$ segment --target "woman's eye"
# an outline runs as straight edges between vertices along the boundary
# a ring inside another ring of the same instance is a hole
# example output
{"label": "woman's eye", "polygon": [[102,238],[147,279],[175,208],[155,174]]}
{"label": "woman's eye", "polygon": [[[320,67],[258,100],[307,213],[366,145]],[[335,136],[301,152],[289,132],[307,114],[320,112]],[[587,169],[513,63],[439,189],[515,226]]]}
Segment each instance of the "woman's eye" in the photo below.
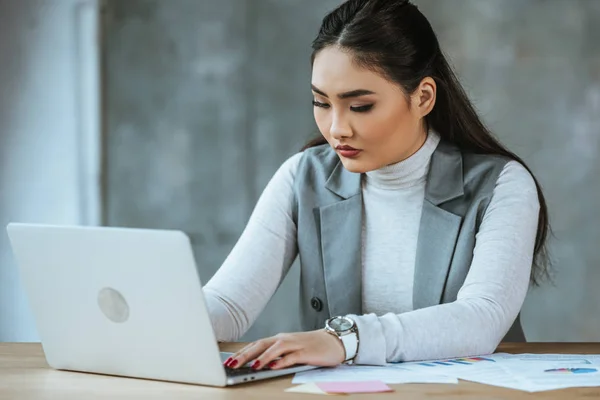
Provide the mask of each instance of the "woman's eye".
{"label": "woman's eye", "polygon": [[324,103],[319,102],[315,100],[312,101],[313,106],[323,108],[329,108],[329,105]]}
{"label": "woman's eye", "polygon": [[370,111],[373,107],[373,103],[369,105],[359,106],[351,107],[351,110],[355,112],[366,112]]}

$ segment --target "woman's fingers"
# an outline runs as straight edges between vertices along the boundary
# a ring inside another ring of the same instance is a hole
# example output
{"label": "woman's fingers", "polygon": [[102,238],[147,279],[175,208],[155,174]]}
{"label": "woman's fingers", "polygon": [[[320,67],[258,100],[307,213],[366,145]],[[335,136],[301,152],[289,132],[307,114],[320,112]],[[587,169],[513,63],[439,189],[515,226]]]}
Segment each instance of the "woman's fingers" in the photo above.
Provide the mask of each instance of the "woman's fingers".
{"label": "woman's fingers", "polygon": [[271,343],[275,341],[271,338],[267,338],[252,343],[246,346],[236,353],[223,364],[230,368],[238,368],[244,365],[250,361],[255,359],[267,349],[271,346]]}
{"label": "woman's fingers", "polygon": [[281,357],[283,357],[299,349],[297,341],[295,341],[293,335],[279,335],[275,337],[276,340],[257,358],[252,367],[256,369],[261,369],[267,367],[271,368],[274,364],[270,364]]}
{"label": "woman's fingers", "polygon": [[225,366],[233,368],[239,364],[239,356],[243,354],[244,353],[249,351],[251,347],[255,346],[256,342],[252,342],[236,352],[229,357],[224,363]]}
{"label": "woman's fingers", "polygon": [[299,351],[294,351],[283,356],[281,359],[272,361],[267,365],[270,369],[275,369],[273,370],[281,369],[293,366],[299,364],[303,364],[303,350],[297,350]]}

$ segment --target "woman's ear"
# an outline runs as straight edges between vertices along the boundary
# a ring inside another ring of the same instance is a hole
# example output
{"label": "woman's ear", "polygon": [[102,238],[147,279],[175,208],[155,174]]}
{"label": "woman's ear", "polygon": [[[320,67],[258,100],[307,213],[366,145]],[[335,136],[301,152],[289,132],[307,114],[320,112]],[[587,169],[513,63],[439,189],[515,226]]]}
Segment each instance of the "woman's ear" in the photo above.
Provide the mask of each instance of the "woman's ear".
{"label": "woman's ear", "polygon": [[430,113],[433,108],[435,104],[437,87],[434,79],[430,77],[425,77],[421,82],[411,97],[412,105],[412,109],[419,114],[419,117],[424,117]]}

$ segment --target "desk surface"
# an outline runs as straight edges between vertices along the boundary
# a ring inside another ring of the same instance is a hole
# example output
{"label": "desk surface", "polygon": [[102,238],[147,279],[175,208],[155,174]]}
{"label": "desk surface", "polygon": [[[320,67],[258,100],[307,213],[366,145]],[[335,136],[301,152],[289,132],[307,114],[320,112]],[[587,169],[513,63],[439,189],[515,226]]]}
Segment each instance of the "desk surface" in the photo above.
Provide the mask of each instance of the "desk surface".
{"label": "desk surface", "polygon": [[[245,399],[308,399],[312,395],[284,392],[291,384],[291,376],[247,384],[229,388],[214,388],[191,385],[52,370],[47,366],[40,343],[0,343],[0,399],[16,399],[23,400],[56,399],[69,400],[126,398],[131,399]],[[458,385],[420,384],[390,385],[395,389],[394,393],[376,395],[381,399],[418,399],[440,398],[463,399],[519,399],[542,398],[555,399],[600,398],[600,388],[573,388],[532,394],[524,392],[461,381]],[[497,351],[512,353],[561,353],[600,354],[600,343],[529,343],[527,344],[503,344]],[[240,344],[222,345],[223,351],[231,351],[238,348]],[[357,398],[373,398],[373,395],[351,395]]]}

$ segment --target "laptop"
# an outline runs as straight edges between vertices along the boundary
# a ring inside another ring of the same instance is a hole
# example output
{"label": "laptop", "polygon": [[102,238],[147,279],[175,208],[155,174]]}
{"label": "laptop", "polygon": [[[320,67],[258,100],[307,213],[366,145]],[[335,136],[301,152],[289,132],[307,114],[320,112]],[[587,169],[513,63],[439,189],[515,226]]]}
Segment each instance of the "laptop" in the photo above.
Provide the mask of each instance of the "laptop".
{"label": "laptop", "polygon": [[281,370],[252,370],[248,365],[235,370],[224,367],[223,362],[231,354],[220,352],[207,309],[189,238],[182,231],[103,227],[58,226],[34,224],[11,223],[6,228],[35,321],[46,359],[50,367],[55,369],[223,387],[305,371],[317,367],[300,365]]}

